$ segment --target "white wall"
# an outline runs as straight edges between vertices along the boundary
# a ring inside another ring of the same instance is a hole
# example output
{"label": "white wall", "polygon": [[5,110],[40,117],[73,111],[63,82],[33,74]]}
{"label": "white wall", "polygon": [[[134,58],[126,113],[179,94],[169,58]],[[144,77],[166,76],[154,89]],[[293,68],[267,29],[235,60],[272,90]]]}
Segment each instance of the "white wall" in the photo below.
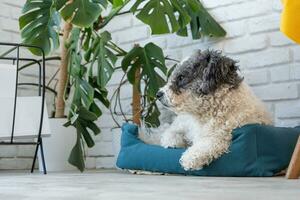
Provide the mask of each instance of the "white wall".
{"label": "white wall", "polygon": [[[246,82],[250,84],[257,95],[264,100],[270,110],[273,114],[276,124],[282,126],[292,126],[300,124],[300,46],[287,39],[279,30],[281,4],[280,6],[280,0],[203,0],[204,5],[208,8],[210,12],[223,26],[227,32],[226,38],[218,39],[208,39],[194,40],[173,35],[150,36],[150,31],[148,27],[144,25],[130,14],[128,14],[115,18],[107,28],[112,32],[113,39],[122,47],[128,51],[135,43],[144,44],[151,41],[157,44],[163,48],[166,55],[177,59],[181,59],[191,54],[192,50],[210,48],[223,50],[225,54],[239,60],[241,69],[245,77]],[[112,138],[111,129],[114,125],[108,110],[104,110],[104,114],[98,123],[102,129],[102,133],[96,137],[96,146],[88,151],[87,168],[114,167],[114,152],[112,146],[113,136]],[[16,16],[20,13],[19,5],[13,5],[24,1],[18,1],[0,0],[0,33],[1,37],[8,41],[18,41],[17,28]],[[122,98],[127,112],[130,112],[130,103],[131,89],[128,85],[122,92]],[[110,82],[110,89],[113,90],[120,79],[122,71],[115,74]],[[18,157],[13,147],[11,150],[4,151],[0,150],[0,156]],[[0,169],[4,160],[1,158],[0,163]],[[18,159],[12,158],[14,161]],[[22,159],[19,163],[23,163]]]}

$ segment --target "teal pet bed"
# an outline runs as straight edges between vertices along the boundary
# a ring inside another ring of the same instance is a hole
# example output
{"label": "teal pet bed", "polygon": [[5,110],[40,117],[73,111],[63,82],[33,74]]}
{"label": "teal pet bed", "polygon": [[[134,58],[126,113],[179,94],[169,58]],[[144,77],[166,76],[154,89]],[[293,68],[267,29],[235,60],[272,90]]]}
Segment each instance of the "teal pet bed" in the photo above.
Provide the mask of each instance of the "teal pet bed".
{"label": "teal pet bed", "polygon": [[180,165],[179,160],[185,149],[181,148],[164,148],[159,146],[146,144],[137,137],[139,128],[135,125],[126,123],[122,127],[121,148],[116,165],[122,169],[141,170],[164,173],[203,176],[253,176],[257,177],[262,176],[272,176],[288,167],[290,160],[300,132],[300,127],[292,128],[286,128],[269,126],[254,124],[250,124],[233,130],[233,137],[229,152],[223,155],[218,159],[214,161],[209,165],[200,170],[185,171]]}

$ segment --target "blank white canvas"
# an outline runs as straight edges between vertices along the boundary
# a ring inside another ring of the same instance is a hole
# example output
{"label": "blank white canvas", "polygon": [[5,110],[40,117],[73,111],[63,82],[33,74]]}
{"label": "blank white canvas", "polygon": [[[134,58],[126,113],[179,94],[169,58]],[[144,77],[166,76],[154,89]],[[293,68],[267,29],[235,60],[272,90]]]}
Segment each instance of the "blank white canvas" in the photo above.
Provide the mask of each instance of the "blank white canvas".
{"label": "blank white canvas", "polygon": [[[36,137],[38,134],[40,123],[42,99],[41,97],[17,97],[16,112],[14,133],[15,138],[29,138]],[[0,98],[0,138],[4,139],[5,138],[9,138],[11,134],[12,130],[13,114],[13,106],[14,98]],[[44,106],[43,124],[42,135],[45,136],[50,136],[50,130],[48,116],[46,106]]]}
{"label": "blank white canvas", "polygon": [[3,97],[14,97],[15,95],[16,76],[16,67],[15,65],[5,64],[0,64],[0,98]]}
{"label": "blank white canvas", "polygon": [[[14,102],[15,91],[16,77],[16,67],[13,65],[4,64],[0,64],[0,139],[9,139],[11,135],[12,131],[13,116]],[[40,120],[42,103],[42,97],[37,96],[33,97],[17,97],[14,134],[15,139],[20,138],[29,138],[36,137],[38,134],[40,124]],[[44,104],[43,126],[42,133],[43,136],[50,136],[50,131],[49,122],[47,110]]]}

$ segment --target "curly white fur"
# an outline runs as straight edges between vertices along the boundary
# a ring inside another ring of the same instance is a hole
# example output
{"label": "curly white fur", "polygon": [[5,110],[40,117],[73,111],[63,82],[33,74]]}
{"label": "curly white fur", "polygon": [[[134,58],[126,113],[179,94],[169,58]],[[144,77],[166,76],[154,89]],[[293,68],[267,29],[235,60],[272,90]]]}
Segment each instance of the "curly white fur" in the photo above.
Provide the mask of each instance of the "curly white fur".
{"label": "curly white fur", "polygon": [[220,88],[212,95],[198,96],[191,93],[178,95],[171,94],[167,84],[163,89],[167,93],[169,93],[167,101],[172,101],[172,104],[177,106],[173,108],[178,113],[177,117],[168,129],[166,129],[161,138],[161,145],[165,147],[184,147],[189,146],[182,156],[180,162],[185,170],[190,170],[201,169],[204,165],[208,165],[211,161],[219,157],[224,153],[228,151],[232,137],[231,133],[233,129],[251,123],[272,124],[271,118],[260,101],[256,97],[245,83],[241,83],[238,88],[232,89],[225,85]]}

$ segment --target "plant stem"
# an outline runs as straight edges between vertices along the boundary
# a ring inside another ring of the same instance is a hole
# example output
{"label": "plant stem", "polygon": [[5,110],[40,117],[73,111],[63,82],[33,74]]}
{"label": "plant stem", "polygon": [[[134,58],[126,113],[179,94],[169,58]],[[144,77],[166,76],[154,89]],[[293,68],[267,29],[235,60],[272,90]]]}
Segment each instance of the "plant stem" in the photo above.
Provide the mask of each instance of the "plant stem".
{"label": "plant stem", "polygon": [[103,23],[100,24],[99,29],[101,29],[107,25],[114,17],[114,16],[118,15],[119,11],[126,5],[131,1],[129,0],[125,0],[127,1],[124,1],[122,5],[117,8],[113,9],[109,15],[104,19]]}
{"label": "plant stem", "polygon": [[68,50],[66,46],[66,43],[69,36],[70,32],[72,28],[72,24],[65,22],[63,32],[63,36],[61,50],[61,61],[59,75],[58,89],[56,105],[56,109],[55,116],[56,118],[60,118],[64,117],[65,106],[64,95],[67,82],[68,74]]}
{"label": "plant stem", "polygon": [[115,44],[114,42],[110,41],[108,41],[108,46],[112,48],[113,50],[117,51],[117,52],[119,56],[124,56],[129,52],[127,52],[123,49]]}

